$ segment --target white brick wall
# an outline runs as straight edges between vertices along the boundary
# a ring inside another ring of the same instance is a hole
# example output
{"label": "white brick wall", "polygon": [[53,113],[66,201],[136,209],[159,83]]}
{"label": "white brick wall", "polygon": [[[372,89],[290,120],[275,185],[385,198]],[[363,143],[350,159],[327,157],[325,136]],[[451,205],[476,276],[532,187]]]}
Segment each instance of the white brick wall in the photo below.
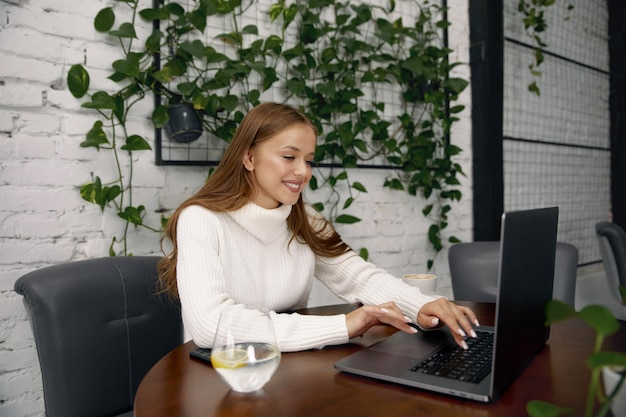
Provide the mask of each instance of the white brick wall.
{"label": "white brick wall", "polygon": [[[80,108],[80,102],[71,96],[65,84],[66,72],[72,64],[87,61],[92,77],[92,88],[104,88],[111,86],[106,77],[116,49],[93,30],[92,20],[95,13],[110,2],[101,0],[3,0],[0,4],[0,415],[7,417],[20,416],[40,416],[44,414],[40,375],[32,336],[20,296],[11,291],[15,280],[26,272],[52,264],[106,255],[111,237],[121,226],[112,213],[101,214],[99,208],[82,201],[77,188],[89,179],[92,172],[102,173],[112,169],[108,155],[78,146],[95,120],[95,114]],[[346,240],[355,247],[367,246],[373,261],[397,274],[424,270],[426,261],[430,256],[425,234],[427,227],[421,215],[421,200],[380,187],[386,173],[376,170],[354,171],[353,178],[363,182],[370,192],[361,196],[350,211],[365,220],[359,225],[339,228]],[[136,154],[139,159],[137,172],[138,198],[150,209],[162,207],[173,208],[202,184],[208,169],[200,167],[158,167],[153,164],[154,156],[148,152]],[[467,62],[468,44],[467,1],[454,1],[451,5],[450,17],[454,24],[450,32],[451,46],[457,51],[453,59]],[[471,238],[471,185],[469,179],[463,179],[464,200],[453,209],[449,230],[465,241]],[[471,173],[469,90],[460,98],[468,108],[453,133],[453,142],[465,150],[460,160],[467,174]],[[146,232],[141,232],[131,238],[134,254],[158,254],[159,236]],[[147,121],[152,102],[148,98],[132,127],[151,137],[151,127]],[[435,271],[444,278],[441,289],[445,295],[450,295],[445,252],[436,259]],[[331,301],[335,298],[317,285],[310,300],[313,306]],[[457,70],[463,78],[469,79],[469,67],[461,66]],[[159,214],[150,214],[151,219],[158,222]]]}

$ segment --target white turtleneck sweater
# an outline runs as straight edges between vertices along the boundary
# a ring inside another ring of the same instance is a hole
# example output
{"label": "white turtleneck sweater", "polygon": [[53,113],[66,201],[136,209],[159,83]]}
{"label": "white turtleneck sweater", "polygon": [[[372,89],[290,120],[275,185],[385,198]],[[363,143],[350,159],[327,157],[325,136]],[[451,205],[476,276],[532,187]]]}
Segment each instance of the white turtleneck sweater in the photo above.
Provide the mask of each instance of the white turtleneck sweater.
{"label": "white turtleneck sweater", "polygon": [[345,302],[373,305],[394,301],[406,316],[415,319],[422,305],[434,299],[405,284],[399,279],[378,268],[351,251],[336,258],[323,258],[316,256],[310,248],[295,239],[289,244],[291,236],[286,220],[293,207],[284,205],[272,210],[267,210],[253,203],[231,212],[217,213],[198,206],[189,206],[181,212],[177,226],[178,259],[177,268],[177,280],[185,330],[198,346],[211,348],[220,314],[225,309],[238,309],[243,331],[251,335],[260,327],[258,310],[269,311],[281,351],[295,351],[348,342],[348,335],[345,315],[327,316],[315,316],[284,312],[306,307],[314,278],[318,279]]}

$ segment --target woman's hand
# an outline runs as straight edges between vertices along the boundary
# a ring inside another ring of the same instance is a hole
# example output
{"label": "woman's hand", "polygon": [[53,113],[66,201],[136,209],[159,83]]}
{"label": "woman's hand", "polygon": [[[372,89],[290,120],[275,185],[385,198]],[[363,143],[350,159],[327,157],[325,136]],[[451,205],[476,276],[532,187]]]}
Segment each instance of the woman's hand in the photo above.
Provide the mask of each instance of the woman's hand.
{"label": "woman's hand", "polygon": [[423,305],[418,314],[417,322],[420,327],[424,329],[429,329],[436,328],[444,324],[448,326],[455,340],[462,348],[467,349],[467,345],[464,339],[468,334],[471,337],[477,337],[472,325],[479,326],[479,323],[473,311],[467,307],[457,305],[443,298],[441,298]]}
{"label": "woman's hand", "polygon": [[417,333],[416,329],[407,324],[413,321],[404,315],[393,302],[389,302],[375,306],[363,306],[351,312],[346,315],[346,321],[348,332],[350,338],[362,335],[370,328],[376,325],[383,324],[388,324],[408,333]]}

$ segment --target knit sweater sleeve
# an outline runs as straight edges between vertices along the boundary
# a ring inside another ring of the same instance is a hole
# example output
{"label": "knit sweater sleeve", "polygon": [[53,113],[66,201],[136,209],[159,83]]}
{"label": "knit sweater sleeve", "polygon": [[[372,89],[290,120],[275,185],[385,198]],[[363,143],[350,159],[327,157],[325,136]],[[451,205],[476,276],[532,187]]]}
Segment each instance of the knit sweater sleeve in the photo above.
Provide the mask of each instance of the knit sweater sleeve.
{"label": "knit sweater sleeve", "polygon": [[[403,281],[371,263],[366,261],[351,250],[336,258],[317,257],[315,275],[322,282],[335,294],[350,303],[362,303],[368,305],[376,305],[388,302],[394,302],[407,317],[416,320],[420,309],[425,304],[441,297],[437,296],[433,297],[422,294],[418,288],[407,285]],[[309,220],[320,233],[331,233],[332,226],[321,217],[321,215],[308,205]]]}
{"label": "knit sweater sleeve", "polygon": [[411,319],[416,320],[419,311],[423,305],[440,297],[433,297],[422,294],[418,288],[407,285],[401,279],[397,278],[371,263],[366,261],[353,251],[348,252],[336,258],[318,258],[316,265],[316,277],[337,295],[350,303],[362,303],[368,305],[376,305],[388,302],[394,302],[403,313]]}
{"label": "knit sweater sleeve", "polygon": [[[236,302],[237,294],[228,293],[226,280],[233,278],[227,276],[220,258],[231,256],[223,245],[225,233],[233,232],[226,230],[216,214],[199,206],[189,206],[181,212],[177,225],[178,258],[177,263],[177,279],[185,330],[199,347],[212,347],[214,337],[221,312],[228,309],[235,311],[240,315],[241,333],[254,338],[256,330],[262,328],[258,320],[267,320],[267,315],[258,314],[264,306],[260,305],[253,307]],[[268,317],[273,323],[279,347],[283,351],[295,351],[321,347],[334,344],[347,343],[348,337],[345,315],[325,316],[310,316],[293,313],[283,313],[271,311]]]}

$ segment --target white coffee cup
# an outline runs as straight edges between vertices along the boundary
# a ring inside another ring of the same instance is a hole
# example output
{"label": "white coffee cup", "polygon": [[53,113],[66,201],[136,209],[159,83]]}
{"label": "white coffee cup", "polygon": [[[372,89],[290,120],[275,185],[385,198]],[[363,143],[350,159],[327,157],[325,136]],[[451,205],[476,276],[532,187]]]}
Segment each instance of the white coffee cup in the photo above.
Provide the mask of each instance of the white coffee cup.
{"label": "white coffee cup", "polygon": [[402,278],[405,283],[411,286],[418,287],[423,294],[428,295],[432,295],[435,293],[437,284],[437,276],[430,274],[405,274]]}

